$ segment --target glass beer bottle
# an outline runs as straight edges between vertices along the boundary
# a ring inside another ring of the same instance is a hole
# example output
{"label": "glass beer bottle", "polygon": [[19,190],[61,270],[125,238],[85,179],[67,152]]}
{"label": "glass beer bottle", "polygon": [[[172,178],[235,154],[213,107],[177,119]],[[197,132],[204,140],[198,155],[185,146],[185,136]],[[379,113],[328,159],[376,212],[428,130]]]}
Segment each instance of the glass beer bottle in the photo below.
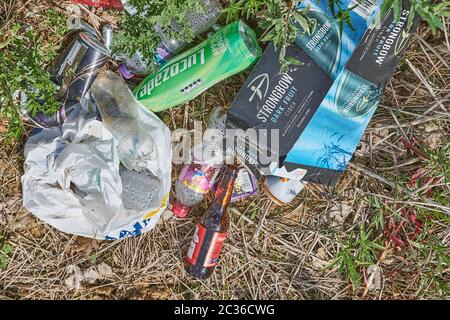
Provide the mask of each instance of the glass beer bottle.
{"label": "glass beer bottle", "polygon": [[229,221],[227,209],[230,202],[238,170],[236,166],[232,165],[227,165],[222,170],[220,180],[217,187],[214,200],[212,205],[203,215],[198,223],[190,246],[187,253],[185,268],[188,273],[192,276],[201,279],[205,279],[211,276],[218,262],[223,245],[226,238],[229,225]]}

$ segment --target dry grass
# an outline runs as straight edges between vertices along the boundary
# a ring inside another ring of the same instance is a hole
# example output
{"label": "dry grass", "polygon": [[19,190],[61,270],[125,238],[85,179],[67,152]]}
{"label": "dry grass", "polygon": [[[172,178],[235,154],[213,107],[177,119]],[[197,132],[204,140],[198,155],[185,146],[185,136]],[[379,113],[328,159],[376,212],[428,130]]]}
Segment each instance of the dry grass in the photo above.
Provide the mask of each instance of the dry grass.
{"label": "dry grass", "polygon": [[[426,26],[421,27],[401,65],[387,89],[383,103],[378,109],[358,148],[351,165],[337,186],[333,188],[311,185],[289,206],[281,208],[272,203],[262,192],[244,202],[232,205],[230,209],[230,236],[225,245],[219,266],[212,277],[204,282],[192,279],[183,271],[182,256],[189,242],[197,218],[207,207],[208,201],[198,206],[189,219],[182,220],[166,216],[151,233],[117,242],[99,242],[66,235],[38,221],[21,206],[20,180],[22,169],[24,140],[11,145],[0,145],[0,234],[5,234],[5,240],[0,240],[0,247],[6,243],[13,247],[5,260],[6,264],[0,271],[0,299],[124,299],[344,299],[373,299],[450,298],[449,251],[450,232],[449,181],[443,179],[442,160],[430,164],[419,151],[414,153],[401,142],[416,139],[421,150],[433,149],[442,154],[450,135],[450,46],[448,40],[450,24],[446,21],[447,34],[441,31],[434,37]],[[205,120],[213,107],[229,105],[243,81],[244,76],[237,76],[213,88],[191,103],[162,115],[171,128],[180,127],[192,129],[194,120]],[[408,186],[407,181],[419,168],[432,170],[429,174],[437,177],[432,195],[423,194],[427,187]],[[78,289],[69,289],[66,282],[73,275],[69,266],[79,266],[81,273],[89,270],[98,276],[91,282],[84,280]],[[411,222],[401,215],[401,209],[412,207],[424,226],[422,230],[408,240],[406,234],[415,234]],[[397,236],[405,241],[405,245],[396,245],[383,227],[391,218],[399,227]],[[379,286],[370,286],[376,277],[370,275],[367,268],[376,264],[382,271]],[[43,0],[39,5],[26,4],[39,16],[49,3]],[[112,268],[112,274],[102,274],[98,269],[104,263]],[[383,246],[379,248],[369,247],[372,242]],[[15,10],[26,3],[16,2]],[[361,229],[369,235],[365,241]],[[360,286],[355,285],[359,276],[361,281]],[[20,20],[18,15],[9,18]]]}

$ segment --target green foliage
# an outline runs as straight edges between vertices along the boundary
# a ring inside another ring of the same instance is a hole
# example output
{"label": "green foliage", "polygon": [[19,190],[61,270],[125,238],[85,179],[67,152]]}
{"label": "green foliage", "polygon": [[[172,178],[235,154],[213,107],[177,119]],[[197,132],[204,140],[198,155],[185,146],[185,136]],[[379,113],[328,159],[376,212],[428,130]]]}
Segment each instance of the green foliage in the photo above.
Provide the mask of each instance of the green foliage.
{"label": "green foliage", "polygon": [[194,36],[192,31],[186,22],[186,16],[189,11],[206,11],[201,0],[155,0],[151,1],[145,0],[130,0],[128,3],[137,9],[138,14],[131,16],[125,10],[121,20],[121,31],[115,38],[113,45],[115,51],[127,53],[133,55],[136,51],[140,51],[146,59],[151,60],[153,51],[157,48],[161,40],[159,34],[155,31],[154,26],[158,25],[169,37],[177,40],[192,41]]}
{"label": "green foliage", "polygon": [[436,289],[437,289],[443,297],[448,297],[450,293],[450,287],[446,277],[446,272],[450,267],[450,258],[448,246],[442,238],[436,234],[435,228],[441,226],[449,225],[450,221],[450,217],[444,213],[419,208],[417,211],[418,218],[423,222],[423,230],[416,240],[410,243],[413,249],[418,251],[417,259],[417,263],[424,275],[420,294],[425,294],[431,284]]}
{"label": "green foliage", "polygon": [[53,33],[59,36],[64,36],[67,31],[67,17],[66,17],[59,11],[53,8],[49,8],[51,9],[46,10],[45,14],[46,18],[44,22],[45,25],[51,28],[52,32]]}
{"label": "green foliage", "polygon": [[379,237],[374,238],[372,234],[374,229],[367,229],[361,224],[359,235],[355,236],[353,232],[350,235],[346,243],[341,243],[342,248],[337,254],[335,260],[326,268],[330,268],[336,265],[339,265],[339,272],[345,276],[348,281],[349,279],[357,290],[361,285],[361,276],[359,270],[362,267],[366,267],[376,264],[377,252],[384,249],[383,245],[381,245]]}
{"label": "green foliage", "polygon": [[12,246],[8,244],[5,243],[5,239],[3,233],[0,233],[0,270],[4,269],[6,267],[8,260],[8,256],[12,251]]}
{"label": "green foliage", "polygon": [[282,64],[282,69],[285,70],[289,64],[297,64],[300,62],[292,58],[286,58],[286,46],[294,41],[297,36],[303,32],[309,33],[315,22],[309,19],[306,15],[310,8],[298,9],[295,5],[296,1],[272,0],[231,0],[229,6],[223,10],[226,15],[226,22],[228,23],[234,20],[243,19],[253,19],[257,20],[258,26],[263,31],[259,38],[263,42],[268,42],[272,41],[277,49],[280,48],[280,61]]}
{"label": "green foliage", "polygon": [[[203,10],[202,0],[170,0],[166,1],[130,0],[130,4],[137,8],[138,14],[131,16],[125,13],[121,21],[121,34],[116,38],[114,47],[116,51],[132,54],[139,50],[147,60],[151,60],[153,51],[160,42],[160,38],[153,25],[158,24],[171,38],[189,41],[193,40],[193,34],[183,19],[189,10]],[[299,33],[304,32],[309,33],[314,26],[314,21],[308,19],[307,15],[309,8],[297,9],[298,0],[229,0],[223,11],[227,23],[241,19],[245,21],[255,21],[262,32],[258,34],[262,43],[273,41],[276,47],[280,49],[280,61],[284,71],[289,64],[298,64],[297,60],[285,56],[287,45],[293,42]],[[434,3],[428,0],[412,0],[412,14],[409,23],[412,23],[415,11],[428,23],[434,32],[439,28],[443,27],[441,17],[450,17],[448,9],[450,2]],[[350,24],[350,13],[356,6],[347,9],[342,0],[329,0],[330,9],[336,21],[340,24],[341,28],[346,24]],[[383,16],[393,7],[396,17],[400,17],[402,0],[386,0],[383,5],[382,10]],[[366,0],[360,0],[361,4]],[[173,28],[175,24],[177,31]]]}
{"label": "green foliage", "polygon": [[[168,36],[178,40],[192,41],[194,36],[184,20],[187,13],[192,10],[204,10],[202,0],[173,0],[165,1],[129,0],[130,4],[137,9],[138,14],[131,16],[126,12],[121,19],[121,33],[116,37],[113,47],[114,51],[123,52],[131,55],[139,50],[147,60],[151,60],[153,51],[157,47],[161,40],[158,33],[153,29],[156,23]],[[294,10],[295,1],[275,0],[230,0],[228,6],[222,11],[226,18],[226,23],[241,19],[247,20],[257,18],[259,27],[264,30],[260,36],[261,42],[273,41],[277,48],[281,48],[280,58],[283,62],[292,63],[298,62],[291,59],[284,59],[285,55],[286,45],[293,42],[300,29],[291,24],[292,20],[309,32],[311,22],[304,15],[307,9],[302,11]]]}
{"label": "green foliage", "polygon": [[[426,21],[431,28],[435,35],[437,28],[444,28],[442,17],[450,18],[450,1],[441,1],[419,0],[410,0],[411,4],[410,15],[409,14],[408,26],[411,26],[414,17],[416,13],[425,21]],[[383,15],[387,13],[390,9],[393,9],[395,18],[398,20],[401,16],[402,0],[385,0],[381,8],[381,14]]]}
{"label": "green foliage", "polygon": [[444,177],[444,182],[449,184],[450,180],[450,142],[443,147],[438,150],[427,150],[426,153],[429,158],[427,161],[427,167],[430,168],[430,175],[434,177]]}
{"label": "green foliage", "polygon": [[384,222],[384,217],[380,200],[376,197],[372,197],[368,201],[375,210],[375,214],[367,227],[363,222],[359,227],[359,235],[351,232],[348,238],[345,242],[341,242],[341,246],[340,250],[336,255],[334,261],[325,268],[328,269],[338,265],[338,271],[345,276],[346,279],[350,281],[355,289],[361,288],[361,278],[360,269],[376,264],[378,253],[386,248],[382,244],[382,233]]}
{"label": "green foliage", "polygon": [[92,252],[89,257],[89,259],[91,263],[91,264],[96,265],[97,263],[97,261],[98,257],[96,252]]}
{"label": "green foliage", "polygon": [[[3,43],[0,43],[0,61],[3,61],[0,65],[0,115],[8,124],[8,130],[3,136],[6,142],[17,139],[22,135],[24,128],[20,118],[20,113],[17,99],[13,97],[17,90],[23,90],[29,99],[24,108],[32,113],[41,111],[51,114],[57,110],[58,104],[54,98],[55,90],[55,85],[52,83],[48,74],[43,67],[47,63],[53,59],[53,55],[43,50],[42,41],[37,31],[31,27],[25,28],[19,24],[15,24],[9,32]],[[39,98],[46,102],[42,107],[36,98]]]}
{"label": "green foliage", "polygon": [[356,244],[354,242],[353,234],[351,234],[347,244],[341,243],[342,248],[336,256],[335,260],[326,268],[331,268],[337,264],[339,265],[339,272],[344,275],[347,280],[350,280],[355,288],[359,288],[361,285],[361,276],[359,272],[355,257],[355,252],[354,254]]}
{"label": "green foliage", "polygon": [[382,204],[379,198],[375,196],[371,196],[370,201],[371,207],[375,209],[375,214],[373,218],[373,223],[374,227],[378,230],[382,230],[384,227],[385,223],[384,216],[382,208]]}
{"label": "green foliage", "polygon": [[[426,295],[431,285],[435,290],[431,292],[438,292],[444,297],[450,295],[450,287],[444,273],[450,266],[450,259],[448,246],[436,230],[450,224],[450,218],[444,213],[427,209],[416,207],[417,219],[423,223],[423,228],[416,238],[408,239],[408,245],[402,248],[400,253],[415,265],[421,274],[421,280],[419,296]],[[361,274],[361,269],[376,264],[377,258],[386,247],[382,245],[385,215],[396,215],[396,210],[384,205],[377,196],[372,196],[367,200],[374,212],[367,227],[363,223],[359,228],[359,234],[351,233],[345,241],[340,243],[340,249],[337,253],[334,260],[326,269],[338,266],[338,271],[350,281],[355,289],[360,288],[362,283]],[[405,218],[397,215],[397,219]]]}

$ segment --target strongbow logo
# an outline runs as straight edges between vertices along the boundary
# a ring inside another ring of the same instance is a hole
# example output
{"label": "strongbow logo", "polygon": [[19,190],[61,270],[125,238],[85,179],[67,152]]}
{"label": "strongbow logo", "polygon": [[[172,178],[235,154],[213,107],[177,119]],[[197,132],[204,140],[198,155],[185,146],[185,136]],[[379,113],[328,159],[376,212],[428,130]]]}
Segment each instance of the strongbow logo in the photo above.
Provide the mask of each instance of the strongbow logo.
{"label": "strongbow logo", "polygon": [[[377,54],[375,62],[381,67],[384,63],[386,58],[392,55],[392,50],[396,56],[401,52],[406,45],[409,38],[409,32],[404,31],[410,12],[409,10],[403,10],[401,17],[396,21],[395,19],[387,29],[389,33],[383,35],[382,41],[377,45],[380,49]],[[391,49],[394,44],[394,50]]]}
{"label": "strongbow logo", "polygon": [[[267,94],[269,87],[269,75],[266,73],[264,73],[255,78],[248,86],[253,93],[249,98],[249,102],[252,102],[254,99],[256,94],[258,96],[259,100],[262,100]],[[264,94],[262,94],[262,88],[264,88]],[[260,82],[256,85],[255,87],[255,85],[259,79]]]}
{"label": "strongbow logo", "polygon": [[381,95],[380,90],[371,83],[363,79],[358,76],[346,71],[338,80],[334,104],[341,115],[347,118],[354,118],[364,116],[376,107]]}

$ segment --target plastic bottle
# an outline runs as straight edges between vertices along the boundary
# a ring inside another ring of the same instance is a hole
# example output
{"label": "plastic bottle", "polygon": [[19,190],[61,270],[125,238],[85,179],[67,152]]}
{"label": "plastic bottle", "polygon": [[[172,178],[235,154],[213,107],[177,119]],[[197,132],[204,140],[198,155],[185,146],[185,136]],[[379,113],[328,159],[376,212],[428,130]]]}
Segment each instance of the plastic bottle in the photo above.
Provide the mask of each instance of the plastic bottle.
{"label": "plastic bottle", "polygon": [[217,172],[216,168],[210,165],[192,164],[184,167],[181,172],[179,177],[175,185],[175,189],[176,199],[172,207],[172,212],[178,217],[183,218],[187,216],[191,209],[193,207],[202,201],[213,185]]}
{"label": "plastic bottle", "polygon": [[203,143],[194,147],[192,151],[195,164],[188,165],[183,168],[180,174],[178,181],[175,185],[176,201],[173,205],[172,212],[177,216],[183,218],[187,216],[191,208],[202,201],[203,201],[205,194],[209,192],[213,186],[219,169],[222,167],[222,159],[218,153],[219,146],[217,140],[219,136],[224,135],[226,115],[225,110],[220,107],[213,109],[208,120],[208,126],[205,134]]}
{"label": "plastic bottle", "polygon": [[129,170],[133,170],[139,172],[145,169],[156,167],[155,163],[158,158],[158,152],[154,141],[149,132],[148,132],[138,124],[140,124],[137,113],[138,103],[134,98],[131,92],[119,76],[111,71],[108,71],[99,75],[91,88],[92,97],[94,98],[105,126],[113,135],[118,141],[118,148],[119,158],[122,164]]}
{"label": "plastic bottle", "polygon": [[124,166],[120,166],[120,173],[122,184],[122,200],[125,208],[130,210],[143,211],[153,206],[155,198],[159,193],[159,188],[161,184],[158,178],[150,173],[144,173],[126,169]]}
{"label": "plastic bottle", "polygon": [[154,112],[162,111],[184,103],[192,99],[219,82],[248,68],[261,56],[261,49],[258,44],[256,36],[252,29],[240,20],[226,26],[205,41],[175,57],[165,64],[156,72],[146,77],[134,91],[136,97],[142,104]]}
{"label": "plastic bottle", "polygon": [[190,246],[187,252],[186,257],[185,270],[192,276],[201,279],[205,279],[211,276],[218,262],[223,245],[226,238],[229,225],[229,221],[227,209],[230,202],[233,189],[238,170],[236,166],[225,166],[222,170],[220,181],[216,191],[214,201],[210,208],[205,212],[198,223]]}
{"label": "plastic bottle", "polygon": [[[195,37],[206,31],[216,23],[220,15],[222,7],[218,0],[203,0],[205,12],[196,11],[188,12],[184,19]],[[161,42],[154,52],[154,61],[157,65],[161,65],[185,48],[189,43],[185,41],[172,38],[157,24],[154,28],[160,36]],[[126,56],[121,57],[123,63],[119,66],[119,70],[123,77],[128,80],[136,77],[140,78],[145,74],[149,74],[152,69],[151,67],[152,61],[144,58],[142,52],[137,51],[132,57]],[[133,7],[127,1],[123,1],[124,8],[131,15],[135,15],[138,11]],[[172,30],[178,31],[182,28],[174,20],[172,23]]]}
{"label": "plastic bottle", "polygon": [[192,149],[193,158],[195,163],[209,164],[219,168],[223,162],[223,146],[225,131],[225,124],[227,116],[225,110],[221,107],[216,107],[211,112],[208,121],[207,128],[203,137],[203,142]]}
{"label": "plastic bottle", "polygon": [[[188,12],[185,17],[185,20],[190,30],[195,37],[205,32],[213,26],[218,20],[222,7],[218,0],[203,0],[204,12],[196,11]],[[178,53],[189,44],[187,41],[170,38],[159,25],[155,25],[155,29],[161,37],[161,43],[155,53],[155,60],[158,64],[162,64]],[[178,31],[182,28],[174,20],[172,23],[172,30]]]}

